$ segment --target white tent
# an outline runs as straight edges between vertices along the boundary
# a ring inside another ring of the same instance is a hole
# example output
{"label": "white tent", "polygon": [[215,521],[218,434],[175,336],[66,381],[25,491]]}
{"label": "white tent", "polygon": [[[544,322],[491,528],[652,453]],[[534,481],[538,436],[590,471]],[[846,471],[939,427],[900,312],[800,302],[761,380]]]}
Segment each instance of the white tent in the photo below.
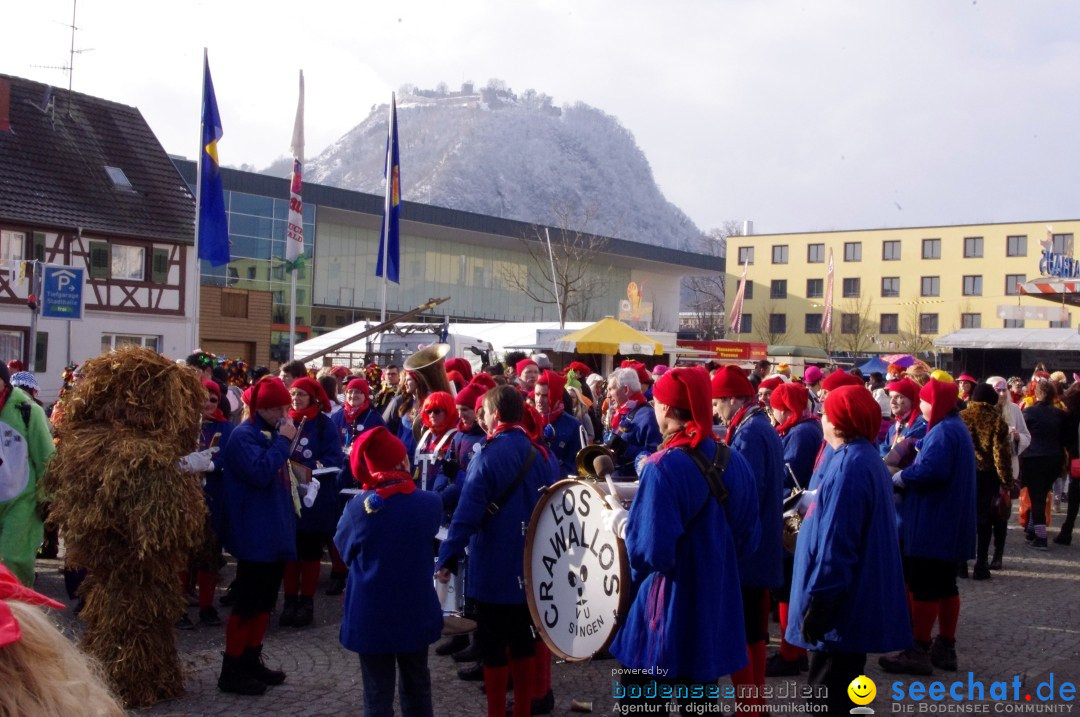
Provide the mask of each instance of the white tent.
{"label": "white tent", "polygon": [[1021,328],[988,328],[986,329],[960,329],[935,339],[933,343],[937,348],[986,349],[1026,349],[1048,351],[1080,351],[1080,336],[1076,329],[1062,328],[1029,329]]}

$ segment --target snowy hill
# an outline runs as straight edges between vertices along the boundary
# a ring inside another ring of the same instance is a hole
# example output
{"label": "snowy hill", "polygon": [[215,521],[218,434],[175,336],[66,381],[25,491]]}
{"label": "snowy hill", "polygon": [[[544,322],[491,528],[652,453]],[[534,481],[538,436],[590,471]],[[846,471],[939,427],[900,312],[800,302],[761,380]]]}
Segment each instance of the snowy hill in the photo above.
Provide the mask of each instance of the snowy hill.
{"label": "snowy hill", "polygon": [[[683,249],[697,249],[701,232],[690,219],[662,195],[655,182],[648,162],[631,135],[615,118],[583,103],[557,108],[548,96],[528,90],[518,96],[497,79],[475,92],[469,82],[459,91],[405,89],[397,98],[403,199],[523,221],[567,227],[625,239]],[[382,195],[388,106],[374,107],[367,118],[305,166],[305,181]]]}

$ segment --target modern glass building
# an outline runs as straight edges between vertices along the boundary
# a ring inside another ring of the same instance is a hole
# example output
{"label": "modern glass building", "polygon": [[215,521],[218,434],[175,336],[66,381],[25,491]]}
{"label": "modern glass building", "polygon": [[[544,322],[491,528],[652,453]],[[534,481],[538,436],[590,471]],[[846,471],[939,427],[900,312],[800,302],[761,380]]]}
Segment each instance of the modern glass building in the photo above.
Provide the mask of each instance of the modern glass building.
{"label": "modern glass building", "polygon": [[[437,309],[439,316],[461,321],[556,321],[560,317],[556,305],[532,299],[545,281],[538,263],[548,259],[541,241],[545,228],[526,223],[433,206],[402,202],[400,283],[387,285],[387,311],[391,314],[410,310],[436,297],[451,297]],[[379,315],[383,280],[375,276],[383,203],[379,196],[307,183],[303,191],[306,264],[297,277],[297,341]],[[202,262],[201,285],[219,287],[225,292],[270,292],[270,360],[281,361],[286,357],[289,314],[289,275],[284,272],[283,261],[289,190],[287,179],[223,169],[233,262],[216,269]],[[683,275],[724,271],[724,260],[625,239],[583,236],[581,242],[595,246],[583,278],[594,286],[587,299],[572,302],[567,320],[595,320],[618,313],[627,300],[628,285],[635,284],[651,307],[651,329],[676,331],[678,322],[680,280]],[[200,333],[208,343],[228,333],[222,320],[240,316],[221,301],[221,316],[201,314]],[[194,162],[176,159],[176,165],[191,187],[197,177]],[[559,228],[546,228],[556,242]]]}

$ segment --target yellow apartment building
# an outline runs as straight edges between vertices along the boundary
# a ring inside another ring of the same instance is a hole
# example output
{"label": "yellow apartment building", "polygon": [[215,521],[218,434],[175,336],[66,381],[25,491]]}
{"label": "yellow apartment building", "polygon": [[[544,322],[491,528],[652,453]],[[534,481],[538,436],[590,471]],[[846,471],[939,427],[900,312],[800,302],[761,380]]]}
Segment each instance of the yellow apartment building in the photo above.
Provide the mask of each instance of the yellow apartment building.
{"label": "yellow apartment building", "polygon": [[[732,339],[819,347],[840,355],[932,352],[934,338],[960,328],[1073,327],[1073,315],[1059,314],[1060,305],[1022,293],[1021,285],[1041,277],[1040,264],[1044,250],[1071,256],[1074,235],[1080,231],[1080,219],[926,227],[734,236],[727,238],[726,308],[731,326],[731,313],[744,265],[747,281],[739,333],[727,335]],[[833,258],[832,333],[822,332],[830,251]]]}

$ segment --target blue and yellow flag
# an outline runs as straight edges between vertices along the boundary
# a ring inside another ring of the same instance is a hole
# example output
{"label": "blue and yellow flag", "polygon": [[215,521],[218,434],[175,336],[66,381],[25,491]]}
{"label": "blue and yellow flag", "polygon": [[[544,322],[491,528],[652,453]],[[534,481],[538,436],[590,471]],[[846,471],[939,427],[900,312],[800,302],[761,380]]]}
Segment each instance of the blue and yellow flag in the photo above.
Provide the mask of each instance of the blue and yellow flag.
{"label": "blue and yellow flag", "polygon": [[216,143],[224,136],[208,63],[204,55],[204,81],[200,162],[198,234],[198,257],[216,266],[227,264],[230,260],[228,226]]}
{"label": "blue and yellow flag", "polygon": [[376,276],[383,277],[384,251],[386,255],[386,277],[395,283],[399,283],[400,246],[399,235],[400,191],[400,171],[396,111],[396,98],[392,94],[392,100],[387,145],[386,162],[384,172],[386,180],[386,191],[384,207],[384,218],[379,247]]}

